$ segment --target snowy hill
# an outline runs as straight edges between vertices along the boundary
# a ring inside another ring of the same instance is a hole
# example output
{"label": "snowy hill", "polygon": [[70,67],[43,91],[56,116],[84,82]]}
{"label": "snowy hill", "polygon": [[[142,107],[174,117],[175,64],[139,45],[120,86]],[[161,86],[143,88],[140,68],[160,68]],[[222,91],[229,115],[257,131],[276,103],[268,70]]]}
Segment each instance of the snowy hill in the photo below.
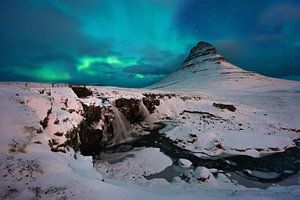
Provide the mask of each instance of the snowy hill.
{"label": "snowy hill", "polygon": [[230,63],[222,56],[218,54],[216,49],[210,44],[206,42],[200,42],[192,48],[189,54],[181,66],[176,71],[159,82],[151,86],[150,88],[163,90],[190,91],[199,90],[212,92],[216,93],[222,91],[253,89],[264,87],[271,87],[275,88],[290,87],[294,86],[299,88],[300,84],[294,81],[289,81],[266,77],[262,75],[244,70]]}
{"label": "snowy hill", "polygon": [[300,83],[276,79],[245,71],[229,63],[208,43],[200,42],[193,48],[181,67],[167,78],[149,88],[137,89],[89,86],[85,87],[60,84],[5,82],[0,83],[0,177],[0,199],[142,199],[200,199],[300,199],[300,164],[299,160],[300,152]]}

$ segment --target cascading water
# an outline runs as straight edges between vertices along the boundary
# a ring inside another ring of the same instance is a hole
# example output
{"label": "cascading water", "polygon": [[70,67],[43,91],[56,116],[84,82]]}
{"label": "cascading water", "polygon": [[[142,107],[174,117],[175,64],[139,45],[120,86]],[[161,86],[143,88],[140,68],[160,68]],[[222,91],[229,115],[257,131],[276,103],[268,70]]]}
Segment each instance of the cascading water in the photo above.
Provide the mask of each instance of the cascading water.
{"label": "cascading water", "polygon": [[[113,105],[112,108],[115,117],[114,126],[114,135],[115,135],[111,142],[109,146],[113,146],[113,145],[128,141],[129,140],[133,138],[137,135],[132,129],[130,125],[130,123],[126,118],[122,112],[120,112],[118,108]],[[139,108],[139,112],[141,113],[143,121],[141,122],[143,123],[151,128],[152,128],[153,120],[148,110],[141,100],[140,103]]]}
{"label": "cascading water", "polygon": [[114,135],[115,135],[111,143],[111,145],[117,144],[127,140],[128,139],[132,137],[132,133],[130,130],[130,124],[124,115],[119,110],[119,109],[114,106],[112,106],[115,118],[114,125]]}
{"label": "cascading water", "polygon": [[151,129],[153,124],[153,119],[145,105],[144,106],[142,99],[140,102],[140,112],[142,113],[144,121],[143,119],[143,121],[148,124]]}

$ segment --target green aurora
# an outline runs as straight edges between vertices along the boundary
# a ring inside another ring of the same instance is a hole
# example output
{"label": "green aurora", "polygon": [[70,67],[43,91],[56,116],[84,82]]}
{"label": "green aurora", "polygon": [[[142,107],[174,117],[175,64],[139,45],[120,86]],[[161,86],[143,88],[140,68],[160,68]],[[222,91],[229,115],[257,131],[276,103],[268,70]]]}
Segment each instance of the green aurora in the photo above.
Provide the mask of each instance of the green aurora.
{"label": "green aurora", "polygon": [[0,33],[1,46],[0,53],[0,81],[30,81],[63,82],[132,87],[141,87],[154,83],[174,71],[182,63],[190,48],[200,40],[205,40],[215,45],[220,52],[233,63],[246,69],[256,71],[271,76],[290,79],[299,79],[300,75],[299,62],[300,42],[300,6],[298,0],[274,1],[270,0],[245,2],[232,0],[227,3],[222,1],[172,0],[91,0],[87,1],[75,0],[22,0],[3,0],[0,4],[1,22]]}

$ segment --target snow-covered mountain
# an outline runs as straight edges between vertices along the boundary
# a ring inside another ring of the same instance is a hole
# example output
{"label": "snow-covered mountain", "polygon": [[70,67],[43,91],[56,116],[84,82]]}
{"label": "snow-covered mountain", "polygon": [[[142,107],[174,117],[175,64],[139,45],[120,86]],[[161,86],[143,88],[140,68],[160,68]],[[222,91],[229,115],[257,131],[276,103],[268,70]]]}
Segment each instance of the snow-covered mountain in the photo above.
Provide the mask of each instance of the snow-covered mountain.
{"label": "snow-covered mountain", "polygon": [[271,87],[278,88],[284,87],[299,86],[299,83],[293,81],[289,81],[272,78],[244,70],[228,62],[223,56],[219,55],[215,47],[208,43],[201,41],[191,49],[189,54],[181,66],[173,73],[157,83],[151,86],[150,88],[156,89],[181,91],[202,90],[216,93],[222,91],[253,89],[260,87]]}
{"label": "snow-covered mountain", "polygon": [[243,70],[229,63],[219,55],[213,46],[205,42],[199,42],[191,51],[181,67],[175,72],[158,83],[148,88],[140,89],[89,86],[85,87],[60,84],[5,82],[0,82],[0,199],[142,199],[214,199],[225,199],[233,197],[237,199],[300,199],[299,155],[300,121],[300,82],[275,79]]}

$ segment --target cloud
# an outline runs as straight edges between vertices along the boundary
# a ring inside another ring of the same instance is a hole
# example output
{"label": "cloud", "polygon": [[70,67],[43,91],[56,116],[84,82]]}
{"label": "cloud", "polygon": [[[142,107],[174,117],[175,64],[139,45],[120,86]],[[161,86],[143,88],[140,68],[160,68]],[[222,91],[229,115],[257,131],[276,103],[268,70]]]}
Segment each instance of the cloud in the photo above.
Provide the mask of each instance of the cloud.
{"label": "cloud", "polygon": [[94,41],[94,42],[90,44],[88,43],[83,44],[77,48],[77,53],[80,55],[98,56],[108,56],[113,54],[114,55],[118,55],[119,57],[120,53],[115,51],[114,52],[112,45],[110,41]]}
{"label": "cloud", "polygon": [[76,59],[71,55],[69,55],[65,53],[52,53],[48,54],[43,54],[39,55],[32,59],[36,62],[41,63],[62,63],[74,65],[76,63]]}
{"label": "cloud", "polygon": [[229,39],[225,40],[219,40],[215,42],[215,45],[214,45],[218,52],[220,54],[230,60],[233,61],[242,56],[244,56],[243,55],[247,49],[248,48],[246,42],[240,42],[237,40],[232,39]]}
{"label": "cloud", "polygon": [[[162,65],[158,65],[148,64],[141,62],[140,61],[137,65],[133,65],[125,68],[122,70],[127,73],[131,73],[136,74],[136,73],[140,74],[149,75],[167,75],[173,72],[178,68],[179,68],[180,64],[184,61],[185,55],[180,55],[178,56],[172,57],[170,58],[166,57],[164,58],[164,62],[161,61],[160,63],[164,63]],[[151,58],[148,58],[147,61],[151,60]]]}
{"label": "cloud", "polygon": [[263,10],[261,16],[259,20],[259,25],[263,27],[267,26],[279,26],[283,24],[284,22],[289,21],[298,21],[299,23],[300,17],[300,6],[299,4],[291,3],[285,3],[281,4],[276,4],[267,8],[268,9]]}
{"label": "cloud", "polygon": [[67,81],[71,79],[71,74],[67,71],[62,68],[54,68],[50,66],[28,66],[16,65],[18,66],[14,66],[7,68],[3,69],[3,71],[25,77],[30,78],[36,81],[45,81],[50,82],[63,81]]}
{"label": "cloud", "polygon": [[259,42],[268,43],[275,42],[279,41],[283,39],[283,34],[279,33],[271,33],[267,34],[258,34],[254,36],[251,38],[253,42],[254,42],[261,43]]}
{"label": "cloud", "polygon": [[153,65],[141,64],[137,65],[129,66],[122,71],[129,73],[133,73],[153,75],[165,75],[170,74],[173,70],[169,68],[162,67],[158,67]]}

